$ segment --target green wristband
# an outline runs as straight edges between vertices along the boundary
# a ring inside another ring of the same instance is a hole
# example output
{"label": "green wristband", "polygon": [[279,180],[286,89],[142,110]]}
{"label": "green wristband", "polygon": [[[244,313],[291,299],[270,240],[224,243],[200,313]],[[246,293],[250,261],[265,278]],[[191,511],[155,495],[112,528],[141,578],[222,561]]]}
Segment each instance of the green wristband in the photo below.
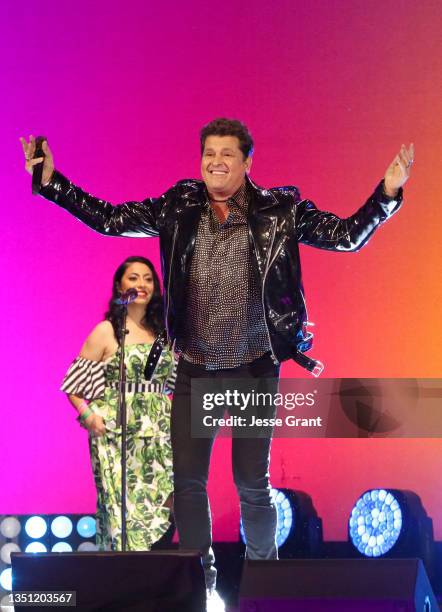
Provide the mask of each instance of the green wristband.
{"label": "green wristband", "polygon": [[84,422],[87,418],[93,414],[94,414],[92,410],[89,408],[87,408],[79,417],[79,421],[80,423]]}

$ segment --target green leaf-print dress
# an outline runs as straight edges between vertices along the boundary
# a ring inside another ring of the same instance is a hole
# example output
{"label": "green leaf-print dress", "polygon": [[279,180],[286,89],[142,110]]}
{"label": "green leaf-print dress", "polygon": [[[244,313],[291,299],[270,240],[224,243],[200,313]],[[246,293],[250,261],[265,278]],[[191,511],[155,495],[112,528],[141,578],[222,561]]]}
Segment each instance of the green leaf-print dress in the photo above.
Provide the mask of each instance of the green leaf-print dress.
{"label": "green leaf-print dress", "polygon": [[[170,439],[170,416],[171,402],[166,393],[173,389],[174,361],[171,351],[164,350],[146,392],[145,388],[144,369],[151,345],[146,343],[125,346],[127,426],[127,550],[149,550],[152,544],[161,538],[170,525],[168,508],[163,505],[173,490],[172,473],[172,453]],[[92,400],[89,405],[93,412],[102,416],[106,427],[106,433],[100,437],[89,436],[91,460],[97,492],[97,543],[101,549],[121,550],[121,428],[116,427],[117,407],[117,389],[119,365],[119,352],[105,362],[97,362],[78,357],[70,367],[63,382],[62,390]],[[97,388],[100,396],[96,397]]]}

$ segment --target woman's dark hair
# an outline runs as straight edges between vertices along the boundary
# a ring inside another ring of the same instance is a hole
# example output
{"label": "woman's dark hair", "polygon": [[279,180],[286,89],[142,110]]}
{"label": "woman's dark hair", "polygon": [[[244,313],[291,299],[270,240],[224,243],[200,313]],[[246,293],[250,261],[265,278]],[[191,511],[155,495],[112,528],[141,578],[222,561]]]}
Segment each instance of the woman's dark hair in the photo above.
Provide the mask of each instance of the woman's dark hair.
{"label": "woman's dark hair", "polygon": [[218,136],[233,136],[238,138],[239,142],[239,147],[242,152],[245,159],[253,154],[253,149],[254,145],[252,137],[246,126],[238,120],[223,118],[218,118],[213,120],[201,129],[200,136],[201,154],[203,154],[206,138],[211,135]]}
{"label": "woman's dark hair", "polygon": [[120,336],[122,307],[115,303],[121,292],[119,288],[122,278],[127,268],[133,263],[141,263],[146,265],[152,273],[154,290],[151,298],[146,307],[145,314],[141,322],[144,327],[152,332],[156,335],[160,334],[164,328],[164,309],[159,278],[151,261],[146,258],[139,256],[131,256],[126,259],[117,269],[114,273],[111,298],[109,302],[108,310],[105,314],[105,319],[111,321],[115,336],[118,342]]}

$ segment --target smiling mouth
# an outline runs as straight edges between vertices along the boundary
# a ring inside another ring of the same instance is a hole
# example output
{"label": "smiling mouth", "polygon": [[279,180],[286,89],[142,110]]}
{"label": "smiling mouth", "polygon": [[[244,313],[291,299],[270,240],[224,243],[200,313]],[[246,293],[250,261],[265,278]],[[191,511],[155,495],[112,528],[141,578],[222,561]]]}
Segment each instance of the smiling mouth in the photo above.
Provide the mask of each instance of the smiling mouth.
{"label": "smiling mouth", "polygon": [[220,176],[222,176],[228,174],[228,172],[223,170],[209,170],[209,173],[213,175]]}

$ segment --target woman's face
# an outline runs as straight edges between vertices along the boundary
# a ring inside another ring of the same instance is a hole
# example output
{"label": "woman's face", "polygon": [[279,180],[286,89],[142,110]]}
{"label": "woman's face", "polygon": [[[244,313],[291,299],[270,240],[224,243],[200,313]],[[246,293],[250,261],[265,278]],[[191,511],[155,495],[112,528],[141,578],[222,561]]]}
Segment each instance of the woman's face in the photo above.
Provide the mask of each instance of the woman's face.
{"label": "woman's face", "polygon": [[138,291],[138,296],[134,301],[134,303],[143,304],[147,304],[152,297],[154,289],[154,284],[152,272],[146,264],[139,262],[135,262],[128,265],[122,278],[120,283],[119,290],[122,292],[126,292],[129,288],[134,288]]}

